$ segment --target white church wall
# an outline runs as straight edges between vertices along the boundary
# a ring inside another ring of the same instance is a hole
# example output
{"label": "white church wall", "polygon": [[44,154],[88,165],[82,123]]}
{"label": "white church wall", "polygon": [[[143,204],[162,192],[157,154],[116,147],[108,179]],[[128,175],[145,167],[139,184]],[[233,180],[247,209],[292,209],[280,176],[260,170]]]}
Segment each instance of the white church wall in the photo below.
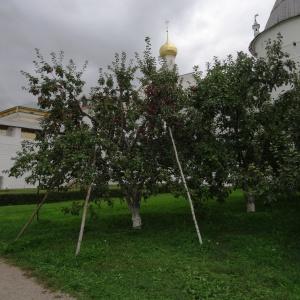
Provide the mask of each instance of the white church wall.
{"label": "white church wall", "polygon": [[[282,36],[282,50],[290,55],[290,58],[298,64],[300,63],[300,37],[299,33],[300,23],[300,17],[294,17],[284,21],[264,31],[257,36],[250,45],[250,49],[252,49],[252,53],[255,53],[257,57],[266,57],[266,46],[269,40],[277,40],[279,32]],[[277,99],[279,95],[286,92],[290,87],[285,85],[284,86],[278,87],[272,91],[272,98]]]}
{"label": "white church wall", "polygon": [[180,79],[182,80],[182,84],[183,88],[188,88],[193,86],[197,84],[196,83],[195,79],[193,75],[193,73],[186,73],[188,74],[180,75]]}
{"label": "white church wall", "polygon": [[294,18],[286,20],[275,26],[265,31],[258,35],[256,39],[253,41],[252,46],[254,51],[258,57],[266,57],[266,52],[265,48],[267,43],[269,39],[276,40],[279,32],[283,37],[283,51],[289,53],[290,57],[295,61],[299,63],[300,61],[300,37],[299,33],[300,25],[300,17],[294,17]]}
{"label": "white church wall", "polygon": [[[17,151],[21,149],[21,143],[22,141],[21,134],[18,134],[14,136],[0,135],[0,189],[10,189],[31,188],[35,187],[26,183],[24,177],[16,178],[12,177],[8,177],[8,175],[2,172],[9,169],[13,166],[13,162],[12,158],[15,156]],[[21,133],[21,128],[14,128],[13,132],[16,133],[18,132]],[[19,131],[16,129],[20,129]]]}

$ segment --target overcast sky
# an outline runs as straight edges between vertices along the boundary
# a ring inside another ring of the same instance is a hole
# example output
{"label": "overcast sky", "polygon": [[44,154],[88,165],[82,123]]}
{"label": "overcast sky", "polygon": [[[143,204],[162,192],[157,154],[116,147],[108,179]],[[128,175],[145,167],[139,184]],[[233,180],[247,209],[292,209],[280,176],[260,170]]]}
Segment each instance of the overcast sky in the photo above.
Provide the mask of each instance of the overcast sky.
{"label": "overcast sky", "polygon": [[0,110],[15,105],[25,104],[35,100],[20,88],[25,84],[20,70],[31,71],[34,57],[34,48],[39,48],[44,55],[54,51],[64,50],[66,58],[73,58],[77,64],[81,64],[87,59],[89,63],[86,78],[89,85],[93,85],[97,77],[97,71],[99,67],[106,67],[112,60],[115,52],[125,51],[132,56],[135,51],[143,51],[145,36],[151,36],[154,53],[158,55],[159,48],[165,41],[165,20],[170,20],[170,39],[178,47],[177,63],[182,74],[191,72],[194,65],[200,65],[203,69],[206,62],[211,60],[213,56],[224,57],[228,54],[241,50],[248,51],[248,46],[253,36],[252,27],[254,14],[259,13],[259,21],[263,29],[276,0],[184,0],[77,0],[0,0]]}

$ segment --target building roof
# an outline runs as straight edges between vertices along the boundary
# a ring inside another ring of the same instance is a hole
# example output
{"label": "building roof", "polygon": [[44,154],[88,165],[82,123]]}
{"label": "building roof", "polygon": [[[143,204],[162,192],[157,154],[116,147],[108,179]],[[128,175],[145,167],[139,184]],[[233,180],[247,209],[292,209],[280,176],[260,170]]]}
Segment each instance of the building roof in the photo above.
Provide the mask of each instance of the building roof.
{"label": "building roof", "polygon": [[271,13],[265,29],[266,30],[276,25],[281,22],[286,20],[297,16],[300,15],[300,0],[276,0],[276,1]]}
{"label": "building roof", "polygon": [[31,129],[37,130],[36,129],[40,130],[41,128],[40,124],[40,120],[47,115],[47,112],[37,108],[24,106],[16,106],[3,111],[0,111],[0,125],[4,126],[13,127],[17,127]]}
{"label": "building roof", "polygon": [[0,111],[0,118],[5,116],[20,112],[26,113],[33,114],[41,116],[45,116],[47,113],[47,112],[37,108],[21,106],[16,106],[11,108],[10,108],[3,111]]}
{"label": "building roof", "polygon": [[250,51],[252,55],[257,56],[257,54],[255,51],[255,44],[259,37],[273,27],[277,25],[282,22],[295,17],[300,16],[300,0],[276,0],[276,1],[272,10],[264,31],[261,32],[257,35],[255,37],[251,42],[249,47],[249,51]]}

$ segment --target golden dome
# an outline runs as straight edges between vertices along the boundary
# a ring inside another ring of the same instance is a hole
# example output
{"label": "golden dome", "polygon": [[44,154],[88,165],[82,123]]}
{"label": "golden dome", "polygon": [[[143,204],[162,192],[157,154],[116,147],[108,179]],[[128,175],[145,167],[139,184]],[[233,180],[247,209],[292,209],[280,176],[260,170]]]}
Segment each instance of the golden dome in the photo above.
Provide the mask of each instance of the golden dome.
{"label": "golden dome", "polygon": [[167,41],[166,43],[162,45],[159,52],[160,52],[160,56],[162,57],[171,56],[176,56],[177,54],[177,49],[175,45],[171,43],[170,43]]}

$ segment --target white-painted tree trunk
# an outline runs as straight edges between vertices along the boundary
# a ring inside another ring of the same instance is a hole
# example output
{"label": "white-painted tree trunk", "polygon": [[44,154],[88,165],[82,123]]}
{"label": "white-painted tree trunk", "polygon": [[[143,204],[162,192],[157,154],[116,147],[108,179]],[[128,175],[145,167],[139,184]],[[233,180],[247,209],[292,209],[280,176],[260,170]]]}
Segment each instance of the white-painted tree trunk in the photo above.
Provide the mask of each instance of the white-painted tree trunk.
{"label": "white-painted tree trunk", "polygon": [[136,230],[141,229],[142,227],[142,221],[140,213],[140,203],[138,202],[133,202],[135,203],[130,203],[128,204],[130,211],[132,215],[132,228]]}
{"label": "white-painted tree trunk", "polygon": [[253,195],[251,193],[247,193],[246,196],[246,201],[247,213],[255,213],[256,211],[255,203],[255,199]]}
{"label": "white-painted tree trunk", "polygon": [[203,243],[201,235],[196,217],[194,209],[193,201],[192,201],[191,197],[186,181],[179,158],[176,145],[173,136],[171,128],[169,126],[169,131],[170,137],[172,141],[174,151],[176,159],[180,172],[183,183],[186,191],[190,206],[193,219],[195,227],[200,245]]}

